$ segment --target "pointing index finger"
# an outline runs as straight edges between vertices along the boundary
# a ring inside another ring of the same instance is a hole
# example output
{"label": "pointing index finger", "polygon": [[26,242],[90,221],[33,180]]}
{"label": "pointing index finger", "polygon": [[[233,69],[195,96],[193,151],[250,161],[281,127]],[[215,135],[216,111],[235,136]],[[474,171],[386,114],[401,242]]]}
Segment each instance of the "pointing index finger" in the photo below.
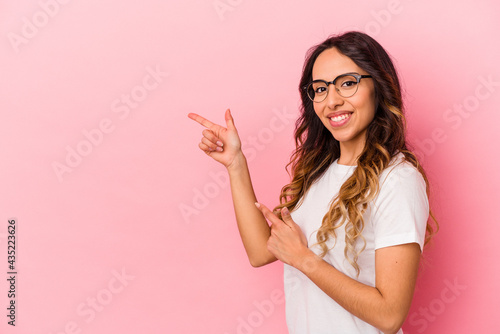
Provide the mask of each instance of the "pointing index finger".
{"label": "pointing index finger", "polygon": [[264,205],[257,202],[255,204],[260,211],[262,212],[266,219],[272,223],[273,224],[283,224],[283,221],[278,218],[275,214]]}
{"label": "pointing index finger", "polygon": [[188,116],[190,118],[197,122],[203,126],[207,128],[209,128],[213,126],[215,124],[213,123],[201,116],[195,113],[189,113]]}

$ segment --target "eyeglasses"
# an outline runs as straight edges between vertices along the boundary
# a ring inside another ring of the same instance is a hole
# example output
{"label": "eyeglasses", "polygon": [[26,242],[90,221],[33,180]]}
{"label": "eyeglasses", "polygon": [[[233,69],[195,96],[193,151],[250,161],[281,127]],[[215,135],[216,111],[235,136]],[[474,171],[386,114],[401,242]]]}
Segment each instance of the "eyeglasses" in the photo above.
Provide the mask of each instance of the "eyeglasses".
{"label": "eyeglasses", "polygon": [[333,84],[335,88],[339,95],[345,98],[351,97],[357,92],[360,80],[363,78],[371,78],[371,75],[362,75],[355,73],[346,73],[336,77],[334,80],[329,82],[324,80],[315,80],[303,87],[311,101],[319,103],[324,101],[328,94],[328,85]]}

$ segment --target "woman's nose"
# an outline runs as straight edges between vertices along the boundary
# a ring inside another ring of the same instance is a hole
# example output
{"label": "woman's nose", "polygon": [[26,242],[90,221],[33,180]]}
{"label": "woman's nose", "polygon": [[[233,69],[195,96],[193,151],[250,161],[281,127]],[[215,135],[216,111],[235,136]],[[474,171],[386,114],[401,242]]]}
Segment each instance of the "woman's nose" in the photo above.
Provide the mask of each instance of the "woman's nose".
{"label": "woman's nose", "polygon": [[330,109],[334,109],[337,105],[342,105],[344,101],[344,100],[339,94],[336,88],[333,84],[330,84],[328,88],[329,89],[328,94],[326,100],[327,104]]}

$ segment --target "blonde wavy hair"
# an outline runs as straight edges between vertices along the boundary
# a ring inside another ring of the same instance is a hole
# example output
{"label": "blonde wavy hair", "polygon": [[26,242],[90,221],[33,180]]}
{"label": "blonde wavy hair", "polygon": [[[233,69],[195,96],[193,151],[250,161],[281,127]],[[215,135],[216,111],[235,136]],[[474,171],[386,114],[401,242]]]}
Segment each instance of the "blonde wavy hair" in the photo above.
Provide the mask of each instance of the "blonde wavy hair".
{"label": "blonde wavy hair", "polygon": [[[406,125],[400,85],[396,70],[388,54],[379,43],[369,36],[360,32],[347,32],[347,33],[330,37],[322,43],[311,48],[306,57],[299,88],[302,102],[301,114],[296,123],[294,136],[296,147],[287,166],[292,176],[292,181],[281,189],[280,204],[275,208],[276,212],[285,207],[292,211],[298,204],[310,187],[340,155],[340,144],[324,126],[315,113],[313,103],[308,97],[304,88],[312,79],[312,71],[316,58],[325,50],[335,48],[372,76],[375,87],[377,109],[374,119],[367,129],[366,144],[357,161],[357,168],[341,187],[339,193],[334,199],[317,232],[317,242],[322,250],[321,256],[325,256],[329,249],[325,243],[331,237],[336,238],[336,230],[345,225],[345,257],[355,269],[359,276],[360,270],[357,261],[366,244],[362,234],[365,224],[363,217],[369,203],[375,199],[379,191],[379,176],[389,165],[392,159],[399,153],[421,173],[426,184],[427,195],[430,195],[429,184],[426,174],[414,153],[407,147],[405,136]],[[438,230],[438,224],[431,210],[426,229],[425,245]],[[358,239],[362,240],[362,249],[356,249],[355,244]]]}

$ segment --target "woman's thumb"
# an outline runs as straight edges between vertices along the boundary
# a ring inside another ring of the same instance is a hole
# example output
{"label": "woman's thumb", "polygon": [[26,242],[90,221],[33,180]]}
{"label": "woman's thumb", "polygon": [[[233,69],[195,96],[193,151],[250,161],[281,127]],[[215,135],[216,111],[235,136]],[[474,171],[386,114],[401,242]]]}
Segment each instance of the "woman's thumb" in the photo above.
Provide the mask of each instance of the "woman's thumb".
{"label": "woman's thumb", "polygon": [[230,109],[227,109],[225,115],[225,119],[227,128],[229,129],[236,130],[236,128],[234,124],[234,120],[231,114]]}
{"label": "woman's thumb", "polygon": [[281,210],[281,216],[283,221],[289,225],[295,225],[295,223],[292,218],[288,208],[287,207],[283,207]]}

